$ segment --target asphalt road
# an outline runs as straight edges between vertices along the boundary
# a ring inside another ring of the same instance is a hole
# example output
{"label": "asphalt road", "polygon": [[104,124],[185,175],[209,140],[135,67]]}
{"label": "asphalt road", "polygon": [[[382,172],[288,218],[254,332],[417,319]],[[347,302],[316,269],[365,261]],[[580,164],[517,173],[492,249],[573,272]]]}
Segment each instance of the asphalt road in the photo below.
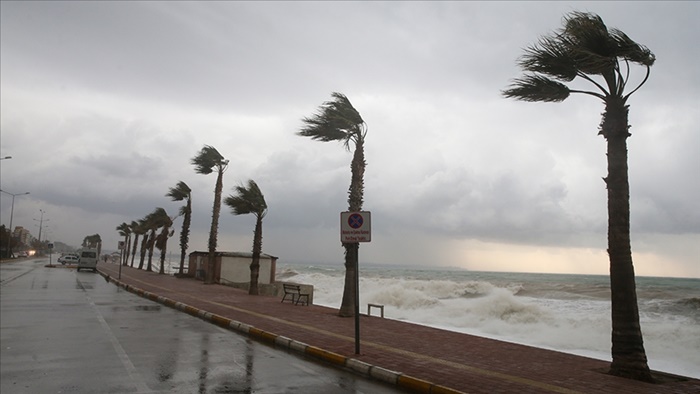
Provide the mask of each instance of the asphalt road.
{"label": "asphalt road", "polygon": [[395,387],[367,380],[348,372],[329,367],[259,343],[196,318],[134,295],[107,282],[98,274],[65,268],[47,268],[48,259],[30,259],[0,264],[0,392],[5,393],[332,393],[400,393]]}

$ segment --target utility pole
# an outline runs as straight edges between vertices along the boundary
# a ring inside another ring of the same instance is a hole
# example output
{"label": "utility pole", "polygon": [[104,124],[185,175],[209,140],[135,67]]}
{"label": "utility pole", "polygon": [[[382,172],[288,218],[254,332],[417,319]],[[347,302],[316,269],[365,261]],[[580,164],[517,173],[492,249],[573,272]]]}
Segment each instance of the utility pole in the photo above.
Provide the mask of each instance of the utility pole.
{"label": "utility pole", "polygon": [[[41,237],[44,219],[43,220],[43,216],[45,212],[41,209],[40,208],[41,216],[39,227],[38,239],[39,247],[41,247]],[[50,219],[46,219],[47,223]],[[38,220],[34,219],[32,219],[36,221]]]}

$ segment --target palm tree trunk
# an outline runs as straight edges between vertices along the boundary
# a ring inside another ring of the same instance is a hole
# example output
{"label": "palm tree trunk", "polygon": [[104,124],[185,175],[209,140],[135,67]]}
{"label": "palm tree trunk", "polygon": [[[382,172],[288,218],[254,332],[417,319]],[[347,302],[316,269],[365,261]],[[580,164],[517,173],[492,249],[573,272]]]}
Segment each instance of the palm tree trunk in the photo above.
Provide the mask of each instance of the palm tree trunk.
{"label": "palm tree trunk", "polygon": [[358,271],[358,267],[359,243],[347,243],[343,245],[345,249],[345,275],[344,290],[341,305],[339,312],[339,317],[353,317],[355,312],[355,285],[356,281],[355,277]]}
{"label": "palm tree trunk", "polygon": [[218,231],[218,224],[220,213],[221,199],[223,184],[222,180],[223,174],[223,169],[219,167],[215,191],[211,226],[208,245],[209,246],[208,263],[208,268],[205,277],[205,284],[210,284],[214,283],[215,257],[217,245]]}
{"label": "palm tree trunk", "polygon": [[131,236],[130,235],[125,237],[124,247],[121,251],[121,260],[120,264],[126,266],[128,261],[128,252],[130,249]]}
{"label": "palm tree trunk", "polygon": [[362,138],[358,138],[355,149],[352,162],[351,163],[351,182],[348,200],[349,210],[354,212],[362,210],[364,189],[364,176],[366,165],[364,150],[364,141]]}
{"label": "palm tree trunk", "polygon": [[[359,243],[352,244],[343,244],[345,251],[345,282],[343,295],[339,312],[339,316],[344,317],[352,317],[355,313],[355,302],[356,296],[355,291],[356,277],[359,273]],[[348,199],[349,211],[354,212],[362,210],[364,187],[364,175],[366,164],[364,156],[364,140],[361,138],[357,138],[356,145],[351,166],[351,182]]]}
{"label": "palm tree trunk", "polygon": [[[128,260],[128,252],[130,249],[130,235],[129,237],[125,237],[125,241],[122,250],[120,250],[120,260],[119,264],[124,265],[126,265],[126,261]],[[125,250],[127,251],[125,254]]]}
{"label": "palm tree trunk", "polygon": [[163,274],[165,273],[164,268],[164,264],[167,248],[167,243],[168,237],[169,227],[163,227],[163,229],[161,232],[160,236],[163,237],[160,241],[162,248],[158,248],[160,249],[160,265],[159,274]]}
{"label": "palm tree trunk", "polygon": [[189,230],[191,219],[191,199],[187,198],[187,204],[185,214],[184,216],[180,239],[181,253],[179,271],[179,275],[183,275],[184,267],[184,263],[188,244],[189,236]]}
{"label": "palm tree trunk", "polygon": [[131,256],[131,262],[130,266],[132,267],[134,266],[135,256],[138,244],[139,234],[135,234],[133,246]]}
{"label": "palm tree trunk", "polygon": [[140,249],[140,262],[138,268],[139,270],[143,269],[144,261],[147,250],[147,247],[148,233],[144,233]]}
{"label": "palm tree trunk", "polygon": [[154,251],[156,233],[155,235],[155,229],[153,229],[150,233],[148,239],[147,247],[148,253],[148,260],[147,264],[146,271],[151,272],[152,272],[152,259]]}
{"label": "palm tree trunk", "polygon": [[249,295],[259,295],[259,290],[258,286],[260,265],[259,263],[262,250],[262,215],[256,215],[256,224],[254,232],[254,239],[252,261],[250,267],[250,271],[251,275],[250,280]]}
{"label": "palm tree trunk", "polygon": [[612,322],[612,359],[610,374],[623,377],[646,381],[653,381],[647,362],[640,324],[636,292],[635,277],[631,251],[628,164],[626,139],[630,136],[628,132],[628,107],[622,99],[613,97],[608,99],[601,127],[601,133],[607,140],[608,175],[605,180],[608,193],[608,251],[610,262],[610,267]]}

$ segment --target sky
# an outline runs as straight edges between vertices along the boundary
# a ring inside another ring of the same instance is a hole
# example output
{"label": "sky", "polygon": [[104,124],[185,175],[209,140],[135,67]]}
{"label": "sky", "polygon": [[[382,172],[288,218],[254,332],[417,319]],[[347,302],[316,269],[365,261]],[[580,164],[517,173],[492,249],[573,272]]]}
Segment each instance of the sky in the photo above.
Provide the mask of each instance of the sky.
{"label": "sky", "polygon": [[[313,115],[334,91],[345,94],[367,123],[364,210],[371,212],[371,242],[360,245],[360,263],[456,267],[470,270],[591,274],[608,274],[605,139],[597,135],[604,104],[589,95],[573,95],[561,103],[530,103],[503,98],[501,91],[523,73],[516,64],[524,49],[562,26],[562,17],[573,10],[598,13],[609,27],[618,28],[657,55],[648,82],[629,99],[632,137],[628,140],[633,261],[637,275],[700,277],[700,86],[697,65],[700,61],[700,3],[694,2],[120,2],[0,2],[0,157],[13,156],[0,162],[0,189],[12,194],[31,192],[14,198],[13,225],[28,228],[36,237],[41,223],[44,238],[78,247],[86,235],[101,234],[105,250],[116,250],[120,237],[114,227],[139,219],[160,206],[174,217],[182,204],[164,196],[180,180],[192,187],[193,217],[189,251],[206,250],[216,176],[196,174],[190,161],[205,144],[215,147],[230,163],[224,177],[224,198],[237,186],[253,178],[264,193],[269,209],[263,225],[263,250],[284,262],[343,264],[339,213],[346,210],[352,154],[339,142],[319,142],[297,135],[304,117]],[[254,220],[253,215],[234,216],[225,204],[220,212],[219,251],[251,251]],[[13,197],[1,193],[1,223],[8,227]],[[176,219],[168,250],[177,257],[181,218]],[[633,67],[629,77],[638,84],[645,70]]]}

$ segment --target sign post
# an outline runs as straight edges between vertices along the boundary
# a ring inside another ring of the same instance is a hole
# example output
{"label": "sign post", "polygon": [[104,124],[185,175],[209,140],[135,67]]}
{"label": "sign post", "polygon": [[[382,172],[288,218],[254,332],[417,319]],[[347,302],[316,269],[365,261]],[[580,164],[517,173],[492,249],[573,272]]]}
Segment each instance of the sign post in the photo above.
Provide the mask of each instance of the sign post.
{"label": "sign post", "polygon": [[[342,243],[348,243],[371,242],[371,213],[368,211],[360,211],[358,212],[341,212],[341,222],[340,226]],[[355,268],[355,295],[354,299],[355,307],[355,353],[360,355],[360,317],[359,294],[359,249]]]}
{"label": "sign post", "polygon": [[49,255],[50,259],[49,262],[49,266],[52,266],[52,251],[54,246],[55,245],[51,242],[48,243]]}

